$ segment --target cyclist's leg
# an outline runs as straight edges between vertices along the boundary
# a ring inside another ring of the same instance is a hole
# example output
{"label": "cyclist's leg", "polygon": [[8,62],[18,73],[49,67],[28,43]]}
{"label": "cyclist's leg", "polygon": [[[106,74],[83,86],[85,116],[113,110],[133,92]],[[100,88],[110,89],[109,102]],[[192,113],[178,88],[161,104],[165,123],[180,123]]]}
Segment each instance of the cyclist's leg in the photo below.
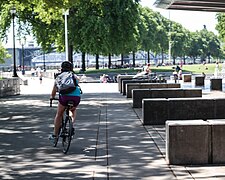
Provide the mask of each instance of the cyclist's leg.
{"label": "cyclist's leg", "polygon": [[74,98],[72,99],[74,103],[74,107],[69,110],[72,112],[72,120],[73,126],[75,124],[76,114],[77,114],[76,110],[78,105],[79,105],[80,101],[80,97],[78,96],[74,96],[76,97],[72,97]]}
{"label": "cyclist's leg", "polygon": [[70,109],[72,116],[71,114],[72,126],[72,137],[75,133],[75,126],[76,112],[76,107],[72,107],[74,108]]}
{"label": "cyclist's leg", "polygon": [[61,105],[63,104],[58,103],[58,106],[56,115],[54,121],[54,135],[58,136],[60,127],[61,125],[63,115],[65,108],[65,106]]}
{"label": "cyclist's leg", "polygon": [[74,124],[75,123],[76,115],[77,111],[76,113],[76,107],[74,107],[71,109],[70,110],[72,113],[72,123]]}

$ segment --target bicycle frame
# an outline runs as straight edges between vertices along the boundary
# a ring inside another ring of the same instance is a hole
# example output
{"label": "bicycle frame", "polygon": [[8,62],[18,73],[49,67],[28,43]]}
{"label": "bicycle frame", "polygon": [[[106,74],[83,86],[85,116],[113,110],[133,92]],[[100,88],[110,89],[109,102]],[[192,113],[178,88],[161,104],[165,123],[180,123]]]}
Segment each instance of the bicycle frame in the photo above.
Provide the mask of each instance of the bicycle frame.
{"label": "bicycle frame", "polygon": [[[69,101],[64,112],[64,116],[62,118],[61,127],[59,131],[59,135],[54,145],[54,147],[56,147],[58,142],[59,137],[63,138],[62,139],[63,153],[66,154],[68,152],[72,138],[72,131],[73,127],[72,122],[72,118],[69,114],[70,110],[73,106],[73,102],[71,101]],[[50,98],[50,107],[52,106],[52,102],[53,98],[52,101]],[[57,100],[59,99],[55,99],[53,100]]]}

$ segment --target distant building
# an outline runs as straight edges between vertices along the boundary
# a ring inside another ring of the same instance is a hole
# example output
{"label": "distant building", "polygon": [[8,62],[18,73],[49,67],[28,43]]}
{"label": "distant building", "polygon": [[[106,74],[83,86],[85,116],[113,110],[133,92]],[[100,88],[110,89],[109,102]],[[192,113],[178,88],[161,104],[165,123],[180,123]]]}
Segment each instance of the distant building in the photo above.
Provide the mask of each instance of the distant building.
{"label": "distant building", "polygon": [[[41,54],[41,49],[39,47],[35,47],[29,46],[28,47],[24,47],[24,53],[22,53],[22,48],[17,48],[15,49],[16,55],[16,66],[18,67],[23,65],[23,56],[24,58],[24,66],[27,67],[31,67],[32,65],[32,59],[37,56]],[[12,56],[11,57],[7,59],[5,59],[5,63],[0,65],[1,68],[9,68],[13,67],[13,48],[7,48],[8,53]]]}
{"label": "distant building", "polygon": [[[40,47],[35,47],[34,42],[31,41],[25,45],[23,52],[22,48],[16,48],[16,66],[22,68],[22,67],[24,63],[25,70],[34,67],[34,68],[38,67],[47,69],[52,68],[58,68],[62,62],[66,60],[65,52],[54,52],[43,54],[43,52]],[[13,68],[13,48],[7,48],[8,53],[11,54],[11,58],[5,59],[5,64],[0,64],[0,70],[8,70]],[[137,65],[144,64],[146,64],[147,60],[147,53],[143,51],[140,51],[135,54],[135,60]],[[96,56],[94,55],[86,54],[85,59],[85,63],[86,67],[95,67],[96,63]],[[80,53],[74,53],[73,56],[73,63],[75,68],[81,68],[82,64],[82,54]],[[107,67],[108,63],[108,58],[109,57],[100,55],[99,58],[99,66],[105,68],[103,67]],[[111,56],[111,60],[112,66],[120,65],[121,63],[121,56],[117,56],[113,55],[115,56]],[[133,63],[132,61],[133,55],[131,54],[127,54],[124,58],[124,64],[128,65]],[[158,64],[161,59],[161,57],[159,56],[155,57],[151,53],[150,56],[151,64]]]}

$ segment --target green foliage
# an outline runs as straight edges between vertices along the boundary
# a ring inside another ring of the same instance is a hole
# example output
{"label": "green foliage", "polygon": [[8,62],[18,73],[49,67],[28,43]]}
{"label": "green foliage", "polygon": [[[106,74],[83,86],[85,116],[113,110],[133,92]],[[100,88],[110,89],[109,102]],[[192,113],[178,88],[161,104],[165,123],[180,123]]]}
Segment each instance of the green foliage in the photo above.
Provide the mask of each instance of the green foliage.
{"label": "green foliage", "polygon": [[71,40],[76,50],[78,50],[95,54],[99,53],[105,55],[110,53],[113,54],[127,53],[132,50],[134,45],[136,41],[134,34],[137,34],[135,27],[138,15],[137,6],[132,0],[103,0],[102,2],[98,1],[98,4],[87,1],[80,1],[80,3],[72,7],[72,15],[69,21],[70,25],[70,29],[73,30]]}
{"label": "green foliage", "polygon": [[154,11],[149,8],[141,8],[140,6],[140,13],[138,27],[140,38],[141,49],[146,51],[154,49],[156,43],[155,42],[157,35],[157,28],[159,24],[157,23],[156,18],[153,18],[156,16]]}
{"label": "green foliage", "polygon": [[222,41],[225,42],[225,14],[223,13],[217,13],[216,17],[218,22],[218,24],[216,26],[217,31],[219,32],[219,36]]}
{"label": "green foliage", "polygon": [[156,17],[155,17],[157,20],[158,25],[157,28],[157,32],[156,41],[156,45],[153,50],[156,54],[157,54],[164,50],[168,49],[169,40],[168,37],[170,22],[160,14],[158,12]]}
{"label": "green foliage", "polygon": [[10,53],[9,55],[7,51],[2,44],[0,44],[0,64],[6,62],[3,60],[11,57]]}
{"label": "green foliage", "polygon": [[[69,45],[72,45],[74,50],[78,52],[101,55],[116,54],[116,55],[134,52],[140,49],[149,52],[153,52],[155,55],[167,53],[168,49],[169,41],[172,41],[172,54],[174,61],[178,57],[184,57],[189,56],[195,58],[200,56],[204,59],[208,56],[218,57],[222,57],[222,52],[220,42],[215,34],[204,29],[198,32],[192,33],[185,29],[178,23],[172,22],[164,17],[159,13],[147,8],[140,7],[139,0],[61,0],[1,0],[0,5],[0,34],[1,38],[5,38],[7,30],[10,26],[12,16],[10,12],[11,7],[16,7],[16,20],[19,28],[17,32],[19,37],[23,37],[27,35],[33,35],[46,53],[53,48],[57,48],[60,52],[65,50],[64,10],[69,9],[68,24],[68,31]],[[217,18],[221,21],[217,27],[220,33],[221,38],[225,37],[224,23],[225,18],[223,14],[218,14]]]}
{"label": "green foliage", "polygon": [[174,22],[175,23],[172,23],[171,33],[172,49],[172,54],[173,58],[180,57],[182,57],[185,53],[187,44],[189,39],[188,38],[188,31],[185,29],[179,24]]}

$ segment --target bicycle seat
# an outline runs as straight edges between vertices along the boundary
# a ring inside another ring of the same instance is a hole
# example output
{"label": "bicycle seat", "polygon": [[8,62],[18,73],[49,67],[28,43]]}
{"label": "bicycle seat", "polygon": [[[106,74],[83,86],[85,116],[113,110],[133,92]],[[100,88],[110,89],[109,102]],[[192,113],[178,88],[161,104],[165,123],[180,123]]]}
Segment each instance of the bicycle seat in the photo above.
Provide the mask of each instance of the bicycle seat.
{"label": "bicycle seat", "polygon": [[72,107],[74,106],[74,102],[72,101],[68,101],[67,104],[67,106]]}

